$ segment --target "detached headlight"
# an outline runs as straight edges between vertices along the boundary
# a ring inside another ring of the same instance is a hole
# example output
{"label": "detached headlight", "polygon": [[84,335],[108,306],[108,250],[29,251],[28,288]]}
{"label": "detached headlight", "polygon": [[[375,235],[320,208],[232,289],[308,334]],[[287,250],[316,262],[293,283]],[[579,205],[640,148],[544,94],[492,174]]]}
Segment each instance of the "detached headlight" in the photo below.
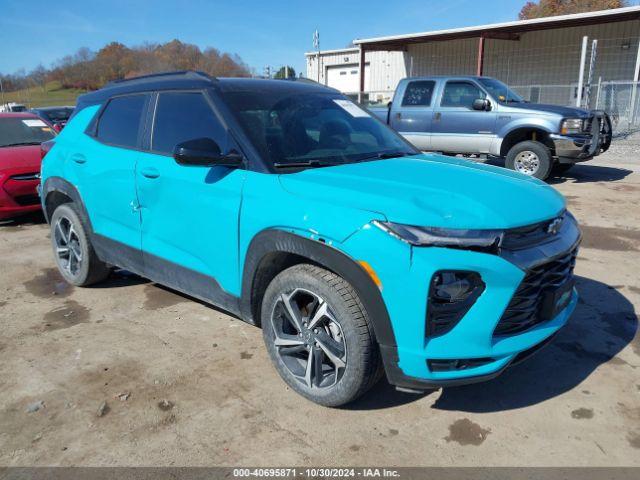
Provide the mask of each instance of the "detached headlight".
{"label": "detached headlight", "polygon": [[464,248],[490,250],[495,248],[499,245],[503,232],[500,230],[482,230],[450,229],[435,227],[420,227],[389,222],[374,221],[375,225],[392,235],[412,245],[429,246],[436,246],[454,248]]}
{"label": "detached headlight", "polygon": [[561,134],[565,135],[570,134],[577,134],[582,133],[583,129],[583,119],[579,119],[566,119],[562,121],[561,128]]}

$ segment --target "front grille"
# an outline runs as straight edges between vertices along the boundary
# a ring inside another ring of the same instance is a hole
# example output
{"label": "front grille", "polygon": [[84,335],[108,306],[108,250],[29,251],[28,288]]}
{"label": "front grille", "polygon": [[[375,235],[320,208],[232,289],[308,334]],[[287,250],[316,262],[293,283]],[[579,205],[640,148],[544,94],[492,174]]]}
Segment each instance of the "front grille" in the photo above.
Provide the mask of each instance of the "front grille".
{"label": "front grille", "polygon": [[560,221],[556,226],[559,229],[565,220],[566,213],[562,213],[561,215],[555,218],[551,219],[531,225],[510,229],[505,231],[500,244],[501,248],[509,250],[517,250],[527,248],[554,240],[554,235],[550,235],[549,230],[550,225],[554,222]]}
{"label": "front grille", "polygon": [[27,206],[36,205],[40,203],[40,197],[36,194],[29,194],[27,195],[19,195],[14,197],[15,202],[19,205],[22,206]]}
{"label": "front grille", "polygon": [[576,246],[573,250],[562,256],[538,266],[528,271],[511,300],[494,331],[494,335],[500,336],[520,333],[546,320],[541,315],[541,307],[544,291],[549,288],[558,287],[570,280],[573,274],[578,249]]}
{"label": "front grille", "polygon": [[594,120],[595,120],[594,116],[591,116],[583,121],[583,127],[582,129],[584,133],[591,133],[592,125]]}

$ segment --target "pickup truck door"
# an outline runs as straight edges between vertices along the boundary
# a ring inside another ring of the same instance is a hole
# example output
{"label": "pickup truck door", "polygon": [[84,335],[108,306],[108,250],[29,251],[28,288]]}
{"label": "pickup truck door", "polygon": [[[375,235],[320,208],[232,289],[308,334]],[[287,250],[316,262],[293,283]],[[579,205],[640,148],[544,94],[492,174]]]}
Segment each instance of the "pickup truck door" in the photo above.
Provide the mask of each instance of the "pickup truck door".
{"label": "pickup truck door", "polygon": [[417,148],[421,150],[431,150],[431,128],[433,113],[433,100],[436,83],[432,80],[414,80],[406,83],[399,88],[391,106],[389,122],[391,127],[402,135]]}
{"label": "pickup truck door", "polygon": [[154,116],[151,120],[151,132],[148,152],[141,152],[137,163],[136,176],[142,224],[141,243],[145,274],[151,279],[228,308],[229,292],[238,283],[238,223],[245,170],[224,167],[188,166],[177,164],[172,154],[177,143],[198,138],[211,138],[226,152],[232,144],[227,131],[204,92],[194,91],[168,91],[159,93],[153,98]]}
{"label": "pickup truck door", "polygon": [[479,111],[473,109],[473,102],[479,98],[487,98],[486,93],[478,85],[468,80],[448,80],[444,86],[438,106],[433,111],[431,150],[455,153],[489,153],[491,144],[495,137],[496,113],[494,104],[490,111]]}

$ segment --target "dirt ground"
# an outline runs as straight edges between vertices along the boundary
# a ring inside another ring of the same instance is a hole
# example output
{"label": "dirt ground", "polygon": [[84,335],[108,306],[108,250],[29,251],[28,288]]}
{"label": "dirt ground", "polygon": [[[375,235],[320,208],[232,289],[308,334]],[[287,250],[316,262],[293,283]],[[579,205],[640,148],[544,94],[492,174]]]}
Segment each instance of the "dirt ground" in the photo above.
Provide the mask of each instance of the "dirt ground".
{"label": "dirt ground", "polygon": [[419,395],[400,394],[383,381],[361,401],[342,410],[318,407],[288,390],[268,361],[259,330],[217,310],[131,275],[119,274],[96,288],[78,289],[64,284],[54,269],[46,225],[36,217],[0,226],[0,465],[165,466],[261,465],[366,466],[480,465],[495,466],[640,466],[640,336],[637,332],[640,299],[640,138],[618,141],[607,154],[573,169],[566,177],[551,182],[567,199],[585,234],[576,270],[581,301],[569,324],[546,350],[491,382]]}

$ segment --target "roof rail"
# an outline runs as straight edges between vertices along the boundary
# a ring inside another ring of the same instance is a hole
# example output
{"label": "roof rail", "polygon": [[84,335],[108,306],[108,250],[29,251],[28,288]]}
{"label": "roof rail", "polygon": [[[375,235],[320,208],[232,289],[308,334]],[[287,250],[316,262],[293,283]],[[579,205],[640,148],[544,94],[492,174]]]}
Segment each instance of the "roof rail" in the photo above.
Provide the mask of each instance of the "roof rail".
{"label": "roof rail", "polygon": [[307,77],[287,77],[289,78],[276,79],[279,80],[294,81],[304,83],[308,83],[315,84],[323,86],[327,86],[317,81]]}
{"label": "roof rail", "polygon": [[191,74],[195,76],[203,77],[204,79],[211,80],[216,80],[216,78],[209,75],[204,72],[200,71],[190,70],[181,70],[179,71],[172,71],[153,73],[129,78],[114,80],[105,85],[105,87],[120,85],[128,82],[146,79],[169,76],[187,75]]}

